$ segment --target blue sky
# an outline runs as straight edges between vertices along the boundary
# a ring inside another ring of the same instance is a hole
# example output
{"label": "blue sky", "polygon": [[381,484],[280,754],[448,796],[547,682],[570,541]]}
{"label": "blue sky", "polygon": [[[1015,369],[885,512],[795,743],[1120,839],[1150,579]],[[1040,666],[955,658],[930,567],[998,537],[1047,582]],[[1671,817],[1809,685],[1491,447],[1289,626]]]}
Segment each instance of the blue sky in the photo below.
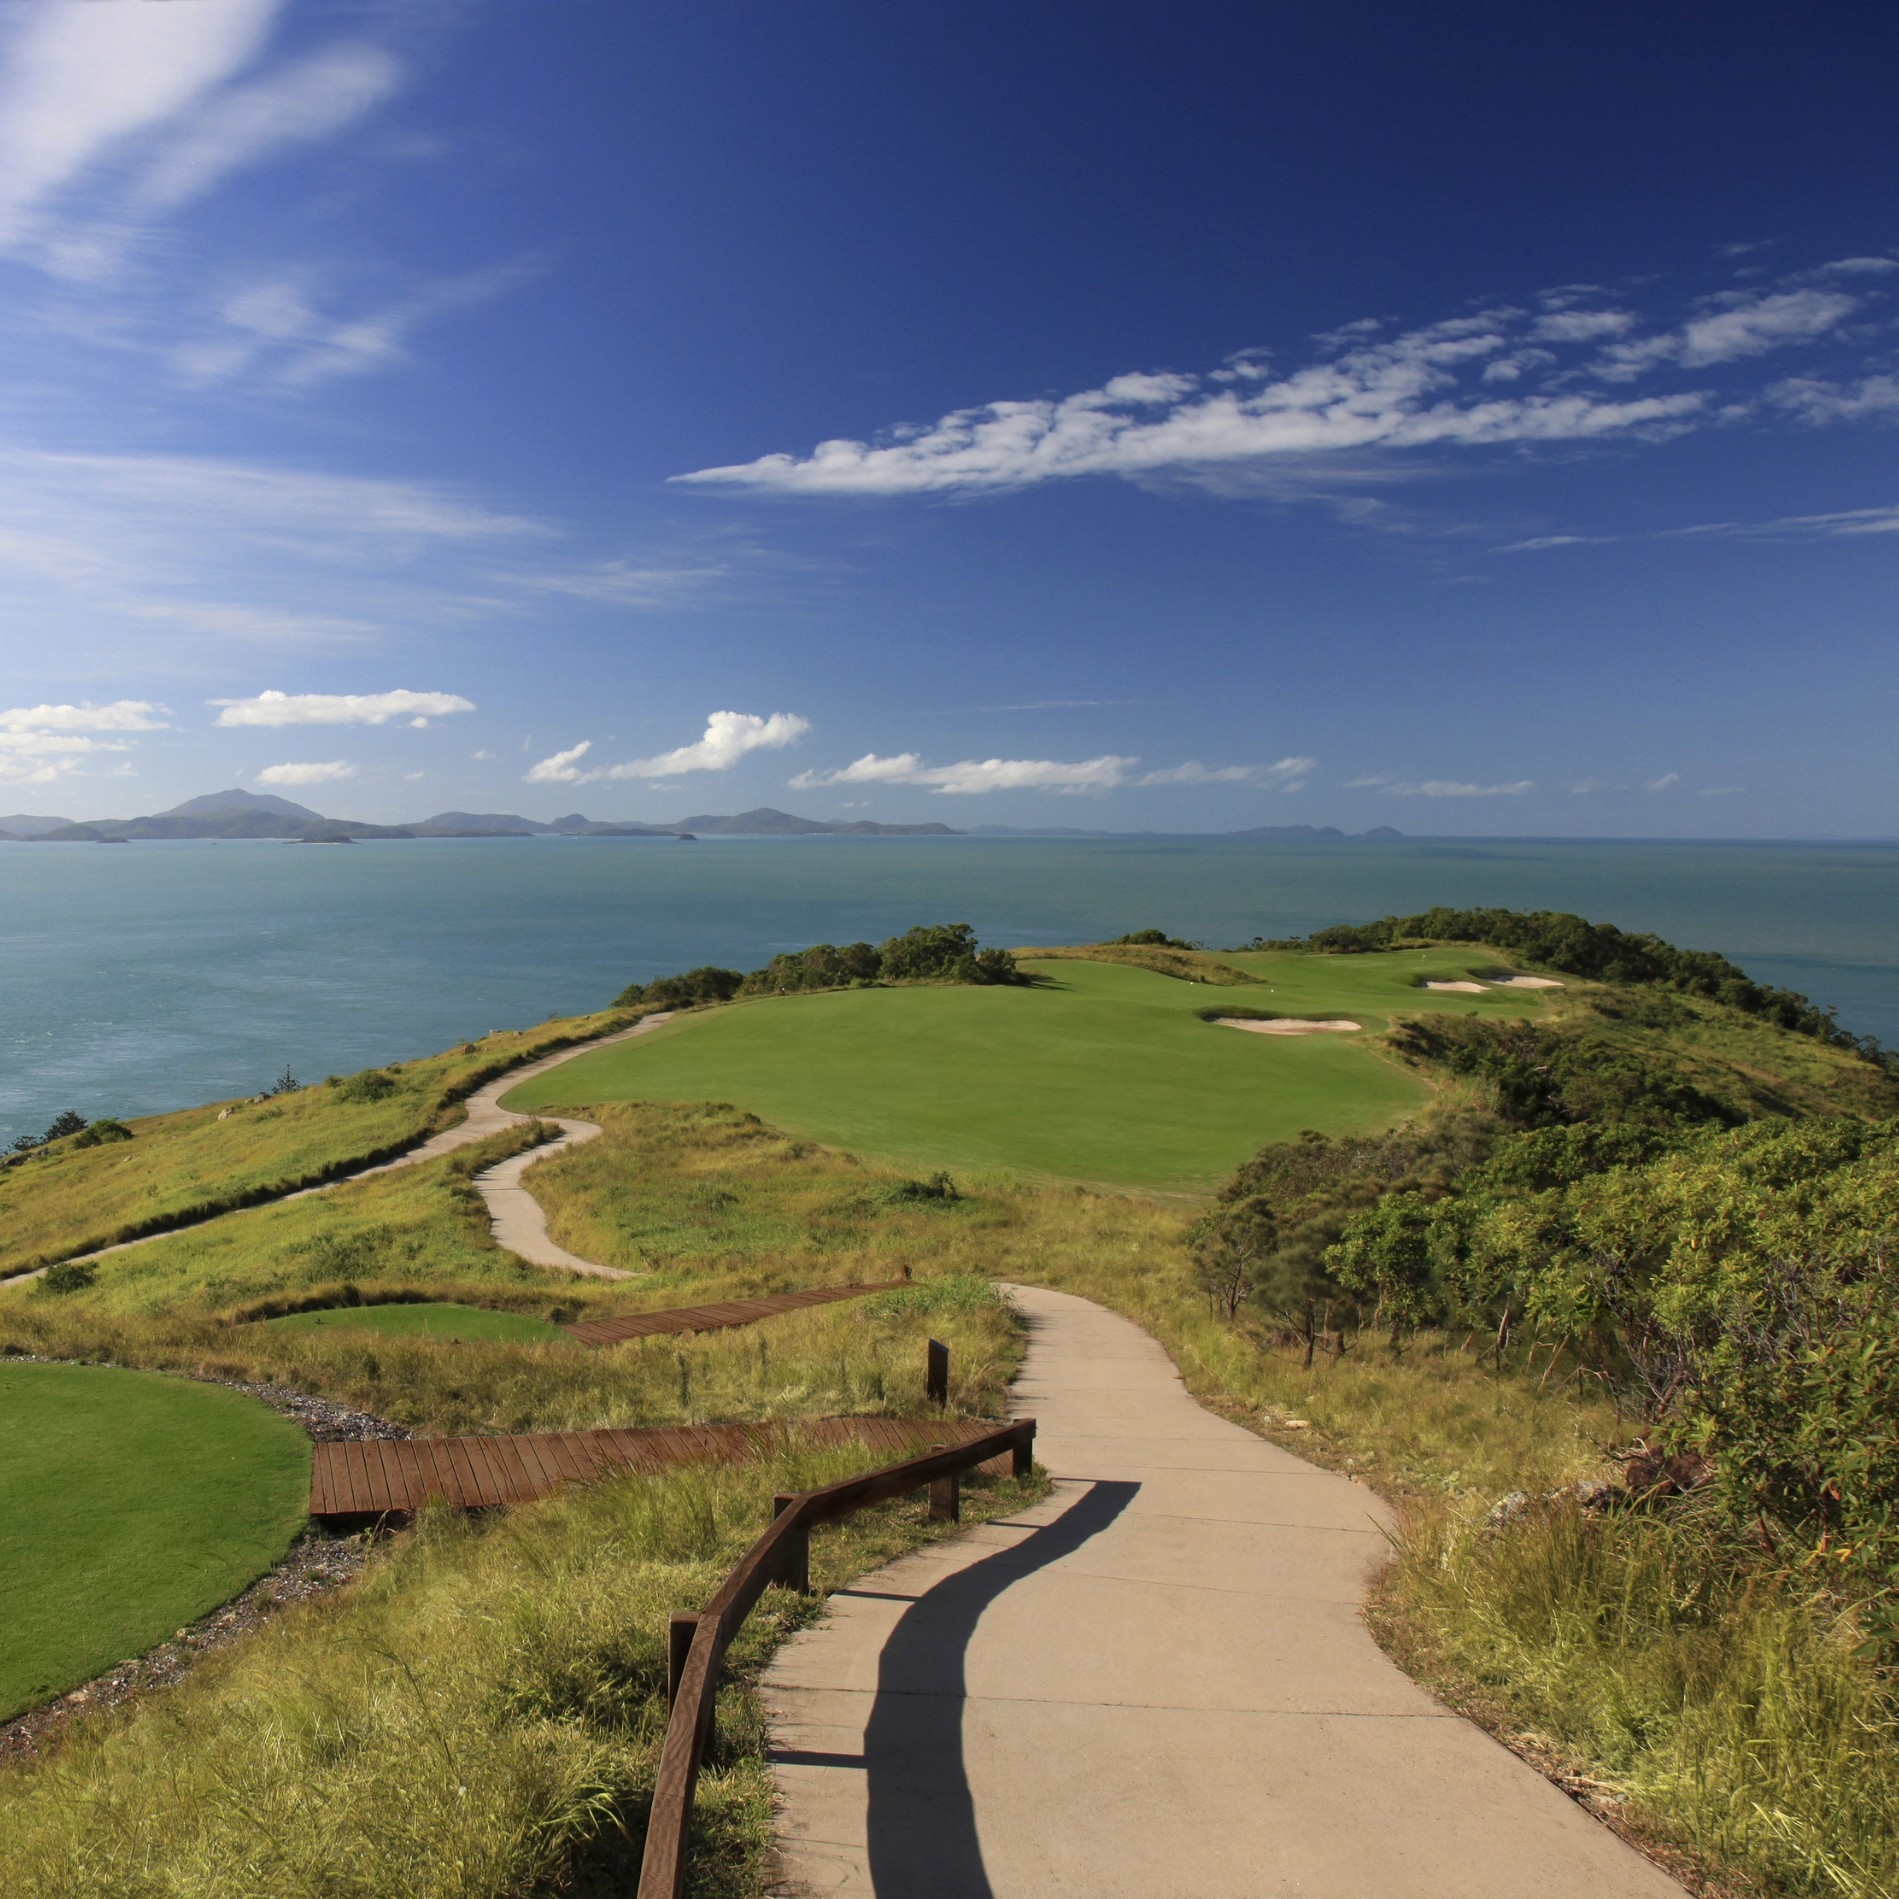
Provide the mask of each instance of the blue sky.
{"label": "blue sky", "polygon": [[880,5],[290,4],[283,0],[19,0],[0,29],[0,809],[126,815],[234,783],[371,819],[457,808],[655,818],[772,803],[819,816],[1169,830],[1303,823],[1492,835],[1890,836],[1899,524],[1899,117],[1890,110],[1899,20],[1889,7]]}

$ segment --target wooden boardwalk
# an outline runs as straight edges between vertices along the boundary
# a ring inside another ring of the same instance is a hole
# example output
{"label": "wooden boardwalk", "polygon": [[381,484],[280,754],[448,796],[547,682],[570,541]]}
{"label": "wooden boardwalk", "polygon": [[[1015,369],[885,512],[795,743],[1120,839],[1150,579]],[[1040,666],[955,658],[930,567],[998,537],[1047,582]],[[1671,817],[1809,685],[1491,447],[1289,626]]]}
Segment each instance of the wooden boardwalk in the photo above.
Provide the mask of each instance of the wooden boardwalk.
{"label": "wooden boardwalk", "polygon": [[[733,1424],[381,1441],[319,1443],[314,1446],[309,1513],[316,1518],[351,1518],[411,1513],[433,1498],[464,1509],[531,1502],[567,1482],[587,1481],[621,1470],[652,1472],[692,1460],[743,1461],[768,1455],[791,1435],[823,1445],[860,1445],[886,1463],[921,1454],[933,1446],[966,1443],[997,1428],[986,1423],[834,1417],[791,1425]],[[1006,1474],[1009,1459],[996,1460],[998,1474]]]}
{"label": "wooden boardwalk", "polygon": [[580,1322],[561,1328],[582,1343],[604,1345],[638,1338],[741,1326],[783,1313],[899,1289],[909,1282],[898,1280],[870,1284],[823,1288]]}

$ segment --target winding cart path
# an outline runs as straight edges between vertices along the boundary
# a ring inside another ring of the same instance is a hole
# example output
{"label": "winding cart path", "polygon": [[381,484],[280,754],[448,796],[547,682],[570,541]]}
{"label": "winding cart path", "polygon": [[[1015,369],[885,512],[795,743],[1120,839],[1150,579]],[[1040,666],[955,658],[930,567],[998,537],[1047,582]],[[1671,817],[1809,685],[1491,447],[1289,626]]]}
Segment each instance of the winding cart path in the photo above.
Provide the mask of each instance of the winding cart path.
{"label": "winding cart path", "polygon": [[[500,1097],[525,1081],[584,1054],[644,1034],[671,1020],[672,1011],[650,1015],[629,1029],[575,1045],[510,1071],[467,1097],[465,1119],[390,1160],[341,1173],[314,1186],[288,1191],[251,1204],[265,1206],[327,1192],[351,1182],[434,1160],[509,1128],[538,1118],[562,1128],[562,1138],[509,1158],[477,1175],[472,1183],[488,1207],[492,1234],[499,1245],[531,1263],[601,1278],[620,1279],[642,1276],[634,1271],[588,1261],[565,1251],[549,1235],[545,1213],[521,1183],[524,1172],[535,1162],[600,1135],[599,1125],[575,1118],[524,1115],[501,1108]],[[74,1257],[76,1261],[93,1262],[229,1215],[224,1211],[181,1221],[162,1230]],[[0,1279],[6,1285],[38,1278],[44,1267]]]}
{"label": "winding cart path", "polygon": [[1038,1420],[1037,1454],[1056,1480],[1047,1502],[905,1558],[833,1597],[827,1619],[787,1644],[765,1680],[781,1809],[779,1893],[890,1899],[1587,1899],[1682,1899],[1682,1889],[1513,1755],[1416,1686],[1376,1646],[1357,1615],[1368,1578],[1384,1554],[1387,1513],[1375,1495],[1200,1409],[1157,1344],[1132,1324],[1076,1296],[1017,1287],[1031,1338],[1014,1405]]}

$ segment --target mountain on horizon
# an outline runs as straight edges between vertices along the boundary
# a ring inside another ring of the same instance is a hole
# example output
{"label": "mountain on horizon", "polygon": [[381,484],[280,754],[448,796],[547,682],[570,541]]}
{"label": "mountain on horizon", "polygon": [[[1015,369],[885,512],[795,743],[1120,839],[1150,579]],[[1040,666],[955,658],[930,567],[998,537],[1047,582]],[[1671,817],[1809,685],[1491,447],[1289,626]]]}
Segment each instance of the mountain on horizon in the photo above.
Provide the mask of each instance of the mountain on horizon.
{"label": "mountain on horizon", "polygon": [[323,815],[309,808],[272,794],[257,794],[237,787],[190,799],[154,816],[169,818],[192,818],[213,816],[234,812],[254,812],[318,823],[330,822]]}
{"label": "mountain on horizon", "polygon": [[574,813],[547,823],[510,813],[445,812],[409,825],[377,825],[332,818],[283,798],[233,788],[190,799],[163,812],[135,818],[82,821],[22,816],[0,821],[0,840],[56,842],[226,838],[331,841],[343,838],[406,839],[425,837],[671,837],[702,832],[709,835],[956,835],[946,824],[888,825],[865,820],[834,822],[805,819],[767,807],[731,816],[704,813],[667,826],[632,821],[602,822]]}
{"label": "mountain on horizon", "polygon": [[952,828],[939,822],[910,825],[892,825],[863,820],[846,822],[813,820],[795,816],[770,807],[761,807],[732,816],[697,814],[679,820],[674,830],[706,835],[899,835],[903,836],[956,835]]}

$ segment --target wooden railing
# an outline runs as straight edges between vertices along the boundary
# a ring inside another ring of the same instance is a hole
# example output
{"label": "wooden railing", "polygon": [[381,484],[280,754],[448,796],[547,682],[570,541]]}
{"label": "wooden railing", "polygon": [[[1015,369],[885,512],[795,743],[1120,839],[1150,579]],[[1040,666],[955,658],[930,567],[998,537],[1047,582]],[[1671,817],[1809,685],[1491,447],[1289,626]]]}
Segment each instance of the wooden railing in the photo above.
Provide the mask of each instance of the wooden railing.
{"label": "wooden railing", "polygon": [[686,1872],[687,1849],[697,1778],[711,1731],[718,1679],[727,1649],[764,1591],[775,1583],[805,1591],[809,1589],[809,1538],[812,1528],[929,1485],[932,1519],[952,1520],[959,1514],[961,1473],[1004,1454],[1011,1454],[1014,1475],[1027,1477],[1032,1467],[1035,1420],[1018,1419],[986,1436],[810,1492],[776,1497],[774,1522],[750,1548],[700,1615],[674,1617],[670,1633],[671,1713],[664,1738],[642,1861],[637,1899],[682,1899]]}

